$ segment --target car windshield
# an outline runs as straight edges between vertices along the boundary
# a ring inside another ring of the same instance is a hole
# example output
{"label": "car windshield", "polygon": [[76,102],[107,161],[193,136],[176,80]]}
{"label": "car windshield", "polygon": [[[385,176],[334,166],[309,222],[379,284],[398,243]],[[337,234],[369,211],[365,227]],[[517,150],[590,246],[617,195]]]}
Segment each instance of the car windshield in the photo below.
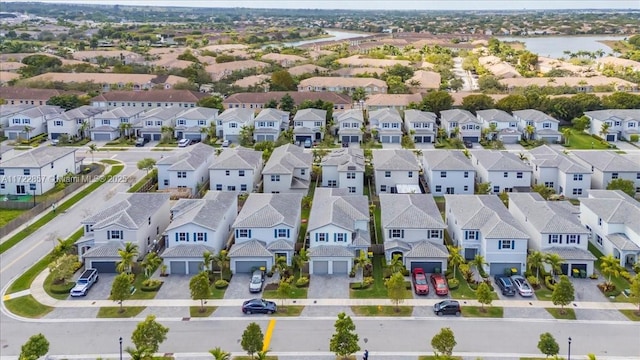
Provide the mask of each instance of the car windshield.
{"label": "car windshield", "polygon": [[253,278],[252,276],[251,283],[253,284],[257,284],[261,283],[261,278],[258,276],[254,276]]}
{"label": "car windshield", "polygon": [[446,285],[443,283],[441,282],[436,284],[438,289],[442,289],[446,288]]}
{"label": "car windshield", "polygon": [[416,277],[415,282],[418,285],[426,285],[427,283],[426,279],[423,277]]}

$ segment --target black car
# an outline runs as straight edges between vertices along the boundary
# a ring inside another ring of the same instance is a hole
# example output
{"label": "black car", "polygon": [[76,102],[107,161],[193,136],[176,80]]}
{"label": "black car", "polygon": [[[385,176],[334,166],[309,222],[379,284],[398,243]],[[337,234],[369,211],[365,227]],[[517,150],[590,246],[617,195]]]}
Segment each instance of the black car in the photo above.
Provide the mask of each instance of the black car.
{"label": "black car", "polygon": [[444,315],[453,315],[460,316],[461,310],[459,302],[455,300],[445,300],[434,304],[433,309],[435,314],[439,316]]}
{"label": "black car", "polygon": [[473,143],[470,141],[464,141],[463,143],[466,148],[473,148]]}
{"label": "black car", "polygon": [[261,313],[266,314],[274,314],[277,310],[276,303],[262,299],[252,299],[244,302],[242,306],[242,312],[245,314]]}
{"label": "black car", "polygon": [[509,276],[501,275],[496,275],[494,278],[503,295],[508,296],[515,296],[516,292],[516,290],[515,286],[511,280]]}

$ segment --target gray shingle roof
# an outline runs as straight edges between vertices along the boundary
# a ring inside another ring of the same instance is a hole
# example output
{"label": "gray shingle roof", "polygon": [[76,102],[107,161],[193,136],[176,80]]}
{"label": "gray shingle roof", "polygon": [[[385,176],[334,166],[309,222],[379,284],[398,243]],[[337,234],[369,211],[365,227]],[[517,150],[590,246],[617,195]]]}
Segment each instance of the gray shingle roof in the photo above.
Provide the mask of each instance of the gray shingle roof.
{"label": "gray shingle roof", "polygon": [[294,244],[290,241],[283,239],[277,239],[267,245],[267,249],[271,251],[292,251],[295,249]]}
{"label": "gray shingle roof", "polygon": [[606,110],[588,111],[584,113],[586,115],[594,119],[604,121],[612,118],[616,118],[623,121],[628,120],[636,120],[640,121],[640,109],[608,109]]}
{"label": "gray shingle roof", "polygon": [[590,190],[588,198],[581,199],[580,207],[586,207],[608,223],[617,224],[623,224],[636,234],[640,234],[640,203],[626,194],[619,190],[612,191],[610,190]]}
{"label": "gray shingle roof", "polygon": [[119,241],[109,241],[109,242],[95,246],[89,249],[83,256],[85,258],[120,258],[118,251],[119,250],[124,248],[124,244]]}
{"label": "gray shingle roof", "polygon": [[619,250],[624,251],[636,251],[636,252],[640,251],[640,246],[629,239],[625,234],[621,233],[613,233],[615,234],[610,234],[606,236]]}
{"label": "gray shingle roof", "polygon": [[326,115],[327,111],[319,109],[312,108],[303,109],[298,111],[294,117],[293,121],[317,121],[326,122]]}
{"label": "gray shingle roof", "polygon": [[395,170],[408,171],[417,171],[421,169],[414,153],[410,150],[373,150],[373,166],[376,171],[391,171]]}
{"label": "gray shingle roof", "polygon": [[285,122],[288,124],[289,116],[289,112],[282,111],[277,109],[269,108],[265,108],[260,111],[259,114],[255,117],[255,121],[274,121],[279,125]]}
{"label": "gray shingle roof", "polygon": [[479,166],[481,166],[488,171],[511,171],[532,172],[532,169],[521,160],[514,154],[506,151],[486,150],[476,150],[471,152],[472,158],[476,159]]}
{"label": "gray shingle roof", "polygon": [[251,193],[244,204],[233,225],[233,228],[270,228],[277,225],[284,224],[295,228],[299,225],[297,222],[300,217],[302,194],[287,193],[275,194]]}
{"label": "gray shingle roof", "polygon": [[316,188],[313,200],[307,230],[312,231],[327,225],[335,225],[352,232],[356,230],[355,225],[356,221],[369,221],[369,215],[368,200],[366,196],[362,195],[348,194],[347,189],[329,188]]}
{"label": "gray shingle roof", "polygon": [[108,111],[106,111],[97,115],[96,114],[96,119],[115,119],[119,120],[121,118],[127,118],[141,113],[145,110],[141,109],[132,107],[119,107]]}
{"label": "gray shingle roof", "polygon": [[516,120],[513,116],[502,110],[496,109],[489,109],[485,110],[477,110],[476,113],[477,116],[487,122],[495,121],[498,122],[516,122]]}
{"label": "gray shingle roof", "polygon": [[426,240],[424,240],[417,242],[408,244],[411,246],[411,250],[405,254],[405,258],[437,258],[444,259],[448,258],[449,254],[446,248],[443,244],[440,244]]}
{"label": "gray shingle roof", "polygon": [[[4,161],[0,165],[1,168],[41,168],[63,157],[73,153],[78,150],[77,148],[67,147],[50,147],[42,146],[26,152]],[[68,170],[72,171],[75,169],[70,169]]]}
{"label": "gray shingle roof", "polygon": [[163,258],[197,258],[198,260],[202,260],[204,252],[207,251],[215,255],[215,249],[209,246],[204,245],[200,244],[192,244],[188,245],[184,244],[180,244],[169,247],[164,250],[161,256]]}
{"label": "gray shingle roof", "polygon": [[515,206],[523,213],[527,221],[540,233],[547,234],[551,233],[558,234],[589,234],[589,231],[583,227],[578,218],[579,208],[571,204],[567,201],[546,201],[537,193],[509,193],[509,207]]}
{"label": "gray shingle roof", "polygon": [[337,245],[321,245],[310,248],[308,253],[310,258],[317,257],[334,257],[332,258],[341,257],[347,257],[352,258],[355,256],[354,252],[346,247]]}
{"label": "gray shingle roof", "polygon": [[237,195],[233,192],[210,191],[201,199],[179,199],[171,209],[171,213],[173,214],[173,218],[166,230],[168,231],[182,226],[186,224],[194,224],[210,230],[216,230],[230,207],[237,206]]}
{"label": "gray shingle roof", "polygon": [[381,218],[383,229],[392,228],[419,229],[444,229],[446,226],[442,218],[432,195],[428,194],[380,194]]}
{"label": "gray shingle roof", "polygon": [[375,111],[371,111],[369,115],[369,121],[373,123],[388,122],[402,123],[402,119],[398,111],[394,108],[383,108]]}
{"label": "gray shingle roof", "polygon": [[337,170],[340,172],[352,171],[359,172],[364,172],[365,168],[364,153],[362,149],[353,147],[341,148],[331,152],[324,157],[321,163],[322,166],[337,166]]}
{"label": "gray shingle roof", "polygon": [[482,232],[482,236],[486,239],[529,239],[529,235],[524,231],[516,219],[512,216],[497,195],[445,195],[447,206],[453,213],[458,223],[458,227],[462,229],[477,229]]}
{"label": "gray shingle roof", "polygon": [[310,169],[313,159],[313,155],[310,153],[305,153],[301,147],[290,144],[285,144],[287,145],[280,146],[274,149],[271,156],[265,165],[263,172],[264,175],[277,174],[293,174],[295,169],[300,168]]}
{"label": "gray shingle roof", "polygon": [[156,213],[161,208],[164,203],[169,201],[170,194],[160,193],[134,193],[126,194],[127,198],[83,220],[82,224],[93,224],[93,229],[99,229],[111,225],[117,225],[129,229],[138,229],[140,225],[147,222],[149,217]]}
{"label": "gray shingle roof", "polygon": [[65,111],[57,106],[45,105],[33,107],[20,112],[20,114],[24,115],[28,117],[33,118],[43,117],[47,115],[61,114]]}
{"label": "gray shingle roof", "polygon": [[195,120],[202,120],[215,119],[220,111],[217,109],[202,107],[194,107],[196,108],[190,108],[180,114],[176,117],[180,119]]}
{"label": "gray shingle roof", "polygon": [[364,123],[364,116],[362,110],[356,109],[351,109],[349,110],[341,111],[333,113],[333,117],[336,123],[339,123],[345,120],[353,120],[357,121],[361,123]]}
{"label": "gray shingle roof", "polygon": [[254,121],[254,109],[234,108],[228,108],[223,113],[218,116],[218,120],[225,122],[235,121],[241,124],[247,124],[251,125]]}
{"label": "gray shingle roof", "polygon": [[587,250],[581,248],[575,247],[552,247],[544,249],[544,253],[554,253],[559,255],[563,259],[569,261],[573,260],[590,261],[595,261],[596,257],[592,253]]}
{"label": "gray shingle roof", "polygon": [[411,109],[412,110],[405,110],[404,113],[405,119],[405,123],[435,123],[437,117],[435,113]]}
{"label": "gray shingle roof", "polygon": [[453,109],[449,110],[445,110],[440,112],[440,116],[442,121],[448,123],[455,122],[459,124],[463,124],[470,123],[480,124],[482,122],[476,118],[473,114],[466,110],[458,109]]}
{"label": "gray shingle roof", "polygon": [[195,170],[204,163],[208,162],[210,158],[214,156],[215,150],[213,147],[202,143],[198,143],[175,155],[169,156],[158,161],[157,165],[170,165],[168,169],[170,171],[191,171]]}
{"label": "gray shingle roof", "polygon": [[440,150],[438,151],[425,151],[423,155],[425,163],[425,167],[433,171],[471,171],[475,172],[475,170],[470,159],[465,156],[461,151],[451,150]]}
{"label": "gray shingle roof", "polygon": [[591,173],[591,170],[572,158],[555,150],[547,145],[543,145],[529,151],[533,158],[531,162],[539,167],[548,168],[556,168],[565,173]]}
{"label": "gray shingle roof", "polygon": [[385,251],[396,249],[407,251],[411,250],[411,246],[406,242],[399,240],[393,240],[389,241],[385,241],[384,245]]}
{"label": "gray shingle roof", "polygon": [[612,151],[573,151],[572,154],[584,162],[603,172],[640,172],[640,167],[632,161]]}
{"label": "gray shingle roof", "polygon": [[175,119],[177,115],[183,111],[183,108],[177,107],[163,107],[161,108],[154,108],[148,111],[141,115],[141,120],[152,119],[159,119],[163,121],[169,120],[171,119]]}
{"label": "gray shingle roof", "polygon": [[530,109],[522,110],[513,111],[512,114],[517,117],[526,121],[533,121],[534,123],[538,123],[546,121],[550,121],[552,122],[559,123],[559,120],[556,119],[538,110]]}
{"label": "gray shingle roof", "polygon": [[239,149],[225,149],[214,159],[209,169],[224,170],[256,170],[262,165],[262,152],[248,149],[237,148]]}
{"label": "gray shingle roof", "polygon": [[237,243],[232,246],[229,252],[229,257],[233,258],[238,257],[273,257],[273,254],[265,247],[265,243],[258,240],[253,239],[239,244]]}

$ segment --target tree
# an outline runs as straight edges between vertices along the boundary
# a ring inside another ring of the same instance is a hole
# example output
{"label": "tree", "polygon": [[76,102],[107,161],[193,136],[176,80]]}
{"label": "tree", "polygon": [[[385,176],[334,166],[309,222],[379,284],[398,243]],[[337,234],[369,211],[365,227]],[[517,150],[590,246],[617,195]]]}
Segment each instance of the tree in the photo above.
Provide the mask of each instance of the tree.
{"label": "tree", "polygon": [[52,96],[45,104],[50,105],[58,106],[62,108],[67,111],[73,109],[77,108],[84,105],[87,105],[87,101],[84,100],[77,95],[73,94],[65,94],[61,95]]}
{"label": "tree", "polygon": [[359,103],[361,100],[364,101],[367,99],[367,94],[364,88],[360,87],[358,87],[353,91],[351,96],[354,103]]}
{"label": "tree", "polygon": [[[368,256],[367,252],[363,250],[361,250],[358,257],[354,259],[354,271],[358,271],[356,270],[361,269],[363,270],[363,276],[364,274],[364,268],[371,265],[371,261]],[[362,278],[362,284],[364,284],[364,275]]]}
{"label": "tree", "polygon": [[128,137],[130,133],[131,127],[132,129],[132,124],[127,122],[128,123],[123,122],[121,123],[120,123],[118,127],[119,127],[121,137],[123,138],[126,136]]}
{"label": "tree", "polygon": [[250,323],[242,334],[241,343],[242,348],[253,358],[253,354],[257,353],[257,352],[262,350],[264,345],[264,336],[260,327],[256,322]]}
{"label": "tree", "polygon": [[461,253],[463,249],[461,248],[463,247],[456,247],[451,245],[447,245],[447,247],[449,254],[448,260],[448,264],[453,266],[454,268],[454,278],[458,277],[457,276],[457,267],[465,262],[465,260]]}
{"label": "tree", "polygon": [[553,253],[548,253],[545,257],[544,262],[550,265],[552,275],[557,275],[562,272],[561,271],[561,265],[564,261],[564,260],[559,254]]}
{"label": "tree", "polygon": [[606,140],[606,137],[609,131],[610,126],[607,122],[603,122],[600,129],[599,133],[601,137],[605,140]]}
{"label": "tree", "polygon": [[359,337],[355,332],[356,328],[350,316],[347,316],[344,312],[338,313],[338,318],[334,325],[335,331],[330,340],[330,351],[336,354],[336,356],[341,357],[345,359],[356,352],[360,350],[360,346],[358,345]]}
{"label": "tree", "polygon": [[201,98],[198,102],[197,106],[209,108],[217,109],[221,112],[224,111],[223,100],[221,97],[217,96],[209,96]]}
{"label": "tree", "polygon": [[545,186],[545,184],[539,183],[541,184],[534,185],[532,189],[534,193],[535,192],[538,193],[544,198],[542,199],[548,200],[551,195],[555,194],[555,190],[552,188]]}
{"label": "tree", "polygon": [[535,127],[531,125],[527,125],[524,130],[526,137],[528,140],[532,140],[533,139],[533,135],[535,132]]}
{"label": "tree", "polygon": [[254,126],[242,126],[239,133],[239,144],[244,147],[251,147],[253,144],[253,140]]}
{"label": "tree", "polygon": [[482,305],[481,311],[485,312],[486,311],[484,307],[484,305],[489,305],[491,304],[493,299],[492,297],[492,293],[491,289],[487,283],[483,281],[478,286],[476,293],[478,302]]}
{"label": "tree", "polygon": [[565,145],[569,145],[569,140],[572,134],[572,129],[568,127],[563,129],[562,130],[563,137],[565,141]]}
{"label": "tree", "polygon": [[122,272],[131,273],[132,267],[135,263],[139,254],[137,245],[130,242],[126,242],[124,249],[118,249],[118,253],[121,259],[117,264],[117,268],[118,272]]}
{"label": "tree", "polygon": [[270,99],[264,104],[264,108],[268,108],[277,109],[278,105],[277,99],[273,98],[271,99]]}
{"label": "tree", "polygon": [[303,248],[301,248],[298,254],[294,255],[293,260],[294,264],[295,263],[299,270],[299,276],[302,277],[302,271],[304,266],[309,260],[307,250]]}
{"label": "tree", "polygon": [[77,255],[65,254],[54,261],[49,265],[49,269],[55,283],[66,283],[73,275],[76,269],[76,264],[78,263],[78,259]]}
{"label": "tree", "polygon": [[385,281],[385,285],[387,288],[387,292],[388,296],[391,301],[395,306],[396,313],[399,310],[399,304],[403,302],[405,296],[406,290],[404,282],[404,278],[403,274],[399,272],[395,272],[390,278]]}
{"label": "tree", "polygon": [[612,276],[618,277],[624,269],[620,264],[620,260],[615,258],[612,254],[606,256],[602,256],[600,259],[601,262],[600,267],[601,272],[607,277],[606,286],[612,286],[611,279]]}
{"label": "tree", "polygon": [[578,105],[582,112],[590,111],[599,110],[603,108],[601,98],[594,94],[584,93],[579,93],[572,96],[571,101]]}
{"label": "tree", "polygon": [[276,292],[278,296],[278,298],[280,298],[282,302],[282,306],[284,306],[284,301],[290,296],[292,289],[293,288],[291,284],[293,280],[293,276],[292,276],[285,278],[281,278],[279,282],[278,287]]}
{"label": "tree", "polygon": [[631,303],[638,305],[638,310],[637,314],[640,314],[640,274],[636,274],[632,280],[631,283],[629,290],[629,296]]}
{"label": "tree", "polygon": [[223,350],[219,347],[216,347],[216,348],[209,350],[209,352],[214,358],[214,360],[230,360],[231,356],[230,353]]}
{"label": "tree", "polygon": [[547,332],[540,335],[540,339],[537,346],[540,351],[547,357],[557,355],[559,351],[559,346],[552,334]]}
{"label": "tree", "polygon": [[272,73],[271,78],[270,87],[270,91],[293,91],[297,88],[294,80],[290,73],[286,70],[280,70]]}
{"label": "tree", "polygon": [[129,347],[125,348],[125,350],[130,356],[132,360],[149,360],[153,358],[153,352],[149,349],[145,347]]}
{"label": "tree", "polygon": [[560,313],[564,313],[564,306],[569,305],[575,299],[574,292],[574,288],[568,277],[565,275],[561,275],[559,282],[555,286],[551,298],[554,305],[560,305],[561,307]]}
{"label": "tree", "polygon": [[452,96],[448,92],[444,91],[433,91],[426,94],[423,98],[421,105],[421,110],[426,111],[434,112],[439,118],[440,114],[440,111],[446,110],[452,107],[454,102]]}
{"label": "tree", "polygon": [[539,271],[542,266],[543,266],[544,262],[544,255],[539,251],[535,251],[535,250],[528,254],[527,259],[527,267],[529,271],[533,271],[531,270],[535,268],[536,270],[536,278],[539,278]]}
{"label": "tree", "polygon": [[155,321],[155,315],[148,315],[145,320],[137,324],[136,328],[132,334],[131,339],[137,348],[147,348],[153,353],[157,352],[161,343],[166,340],[169,329],[166,327]]}
{"label": "tree", "polygon": [[156,252],[149,252],[145,257],[142,262],[142,266],[144,270],[145,277],[148,278],[151,276],[151,272],[157,268],[162,262],[162,258],[159,257]]}
{"label": "tree", "polygon": [[602,97],[602,105],[607,109],[636,109],[640,108],[640,96],[634,94],[623,92],[616,92],[610,95]]}
{"label": "tree", "polygon": [[30,135],[33,130],[33,128],[27,125],[25,125],[23,129],[23,131],[27,136],[27,141],[30,141]]}
{"label": "tree", "polygon": [[216,264],[220,270],[220,279],[223,279],[223,274],[225,270],[229,268],[230,264],[230,259],[226,250],[220,250],[220,251],[213,259],[213,260]]}
{"label": "tree", "polygon": [[287,93],[280,99],[279,106],[280,110],[288,112],[290,112],[294,109],[295,105],[295,102],[293,98]]}
{"label": "tree", "polygon": [[611,180],[607,186],[607,190],[620,190],[632,197],[634,197],[635,193],[635,186],[633,180],[628,180],[620,178],[616,179]]}
{"label": "tree", "polygon": [[447,356],[451,356],[454,348],[457,344],[453,331],[447,327],[445,328],[441,328],[440,332],[433,337],[431,341],[431,345],[435,353],[439,353]]}
{"label": "tree", "polygon": [[486,259],[480,254],[476,254],[473,260],[469,261],[469,264],[475,266],[478,271],[480,275],[484,274],[484,265],[487,265]]}
{"label": "tree", "polygon": [[571,122],[573,126],[574,129],[580,132],[582,132],[587,128],[590,126],[590,120],[588,117],[583,115],[583,116],[576,118],[572,119]]}
{"label": "tree", "polygon": [[211,272],[212,265],[214,257],[212,253],[209,251],[204,251],[203,254],[203,259],[202,270],[208,273]]}
{"label": "tree", "polygon": [[198,274],[192,277],[189,284],[191,295],[192,300],[200,300],[201,304],[200,311],[201,313],[205,311],[204,304],[204,300],[208,298],[210,293],[210,289],[209,278],[208,272],[203,271]]}
{"label": "tree", "polygon": [[145,158],[137,162],[137,168],[141,170],[145,170],[148,176],[149,171],[156,165],[156,160],[155,160],[151,158]]}
{"label": "tree", "polygon": [[476,194],[489,194],[491,191],[491,184],[490,182],[487,182],[483,183],[478,183],[477,185]]}
{"label": "tree", "polygon": [[469,95],[463,98],[462,104],[462,108],[475,113],[478,110],[490,109],[494,107],[495,104],[493,98],[485,94],[481,94],[477,95]]}
{"label": "tree", "polygon": [[19,360],[36,360],[41,357],[47,354],[49,350],[49,343],[43,334],[39,333],[39,334],[31,336],[26,343],[22,345],[21,350],[19,357]]}
{"label": "tree", "polygon": [[516,94],[512,94],[514,95],[509,95],[497,101],[495,105],[496,108],[510,113],[514,111],[527,109],[530,108],[529,103],[527,99],[524,95]]}
{"label": "tree", "polygon": [[130,298],[131,294],[131,287],[133,279],[132,275],[125,273],[119,273],[114,279],[112,284],[111,295],[111,299],[120,303],[120,313],[124,312],[123,305],[124,301]]}
{"label": "tree", "polygon": [[94,152],[98,150],[96,144],[90,144],[89,147],[89,151],[92,157],[92,163],[94,163]]}
{"label": "tree", "polygon": [[392,274],[399,273],[401,273],[405,268],[402,258],[399,254],[394,254],[391,260],[387,266],[391,271]]}

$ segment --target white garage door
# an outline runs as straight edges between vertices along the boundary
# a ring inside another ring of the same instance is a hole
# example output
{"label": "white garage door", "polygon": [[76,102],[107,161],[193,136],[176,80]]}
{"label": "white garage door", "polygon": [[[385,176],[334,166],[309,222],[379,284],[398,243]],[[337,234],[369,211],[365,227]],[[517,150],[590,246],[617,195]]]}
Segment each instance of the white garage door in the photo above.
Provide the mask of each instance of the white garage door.
{"label": "white garage door", "polygon": [[335,261],[334,259],[333,264],[333,274],[347,274],[348,272],[348,261]]}
{"label": "white garage door", "polygon": [[187,274],[186,269],[186,263],[183,261],[171,261],[169,264],[170,270],[170,274],[183,275]]}
{"label": "white garage door", "polygon": [[93,139],[96,141],[111,141],[110,134],[100,133],[96,133],[94,134],[93,135]]}
{"label": "white garage door", "polygon": [[328,274],[328,261],[313,261],[313,274],[320,275],[324,275]]}

